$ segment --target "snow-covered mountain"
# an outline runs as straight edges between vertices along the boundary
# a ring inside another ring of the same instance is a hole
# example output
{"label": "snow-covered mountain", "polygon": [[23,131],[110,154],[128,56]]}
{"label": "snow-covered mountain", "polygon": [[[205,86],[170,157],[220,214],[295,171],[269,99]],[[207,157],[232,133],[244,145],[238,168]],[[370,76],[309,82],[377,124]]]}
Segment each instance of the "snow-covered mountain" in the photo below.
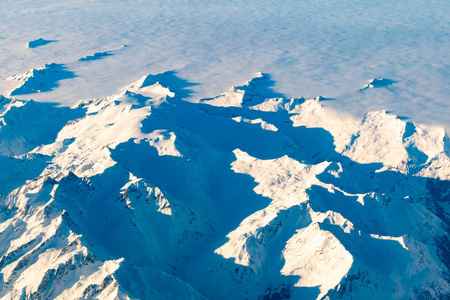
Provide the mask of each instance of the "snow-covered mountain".
{"label": "snow-covered mountain", "polygon": [[[110,97],[84,100],[69,108],[38,102],[0,97],[0,299],[445,299],[450,297],[450,216],[450,140],[443,129],[422,126],[384,111],[369,112],[362,120],[334,112],[325,106],[327,99],[284,98],[272,93],[266,75],[259,73],[253,79],[216,97],[193,103],[182,100],[188,91],[168,73],[145,76]],[[52,70],[50,65],[16,79],[23,81],[22,89],[37,90],[34,78]],[[385,81],[376,78],[366,88],[385,88]]]}

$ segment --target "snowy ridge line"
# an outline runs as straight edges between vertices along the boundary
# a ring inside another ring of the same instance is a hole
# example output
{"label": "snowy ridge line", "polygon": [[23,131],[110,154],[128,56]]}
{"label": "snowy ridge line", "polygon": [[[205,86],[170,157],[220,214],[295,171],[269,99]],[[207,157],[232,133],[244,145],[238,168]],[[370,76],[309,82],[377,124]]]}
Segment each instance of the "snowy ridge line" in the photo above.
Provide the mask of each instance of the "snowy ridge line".
{"label": "snowy ridge line", "polygon": [[361,120],[338,114],[327,108],[324,99],[285,98],[271,91],[266,75],[259,72],[255,78],[216,97],[192,103],[181,100],[189,92],[169,73],[145,76],[122,89],[118,94],[98,99],[82,100],[71,108],[58,107],[39,102],[0,98],[0,274],[0,299],[173,299],[272,299],[429,298],[436,299],[450,297],[449,268],[450,183],[449,140],[443,129],[425,127],[382,111],[370,112]]}
{"label": "snowy ridge line", "polygon": [[15,80],[21,82],[21,85],[10,92],[10,96],[14,96],[19,95],[35,93],[47,92],[52,90],[58,86],[58,81],[65,79],[72,78],[76,75],[72,72],[67,70],[63,64],[50,63],[36,69],[31,69],[24,74],[20,75],[14,75],[7,78],[7,80]]}
{"label": "snowy ridge line", "polygon": [[96,52],[92,55],[88,55],[84,57],[79,59],[78,61],[89,61],[101,59],[107,56],[114,55],[110,52],[112,51],[106,51],[104,52]]}

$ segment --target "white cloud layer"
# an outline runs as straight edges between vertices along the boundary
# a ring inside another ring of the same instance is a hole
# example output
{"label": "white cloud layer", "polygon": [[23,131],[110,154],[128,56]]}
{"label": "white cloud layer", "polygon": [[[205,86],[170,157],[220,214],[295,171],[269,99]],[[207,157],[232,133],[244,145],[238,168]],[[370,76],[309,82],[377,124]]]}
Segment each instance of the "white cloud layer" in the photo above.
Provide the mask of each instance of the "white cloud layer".
{"label": "white cloud layer", "polygon": [[[0,94],[6,95],[20,84],[5,78],[51,63],[63,64],[78,76],[58,82],[60,86],[46,93],[25,95],[18,98],[73,104],[76,100],[109,95],[145,74],[176,70],[180,77],[194,83],[191,100],[214,96],[237,84],[245,81],[258,71],[269,73],[276,84],[273,89],[287,96],[312,98],[318,95],[336,99],[328,102],[327,106],[359,116],[369,111],[383,109],[422,123],[444,125],[448,130],[450,126],[448,101],[449,97],[450,9],[447,0],[432,1],[408,0],[376,2],[347,0],[339,1],[182,1],[178,0],[156,1],[92,1],[82,0],[59,3],[50,0],[28,1],[3,0],[1,4],[0,41]],[[393,80],[393,84],[382,88],[359,91],[372,79],[381,77]],[[77,61],[81,58],[109,50],[112,55],[95,61]],[[34,48],[27,48],[28,43],[40,38],[54,42]]]}

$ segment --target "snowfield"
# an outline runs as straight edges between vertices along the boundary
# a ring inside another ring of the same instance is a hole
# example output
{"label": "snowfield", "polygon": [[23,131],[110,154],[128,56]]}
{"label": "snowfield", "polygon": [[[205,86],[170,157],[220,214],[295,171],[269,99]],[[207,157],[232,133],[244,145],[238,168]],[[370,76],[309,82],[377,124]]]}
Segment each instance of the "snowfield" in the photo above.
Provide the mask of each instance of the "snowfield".
{"label": "snowfield", "polygon": [[394,2],[328,1],[156,1],[132,0],[20,1],[4,0],[0,5],[0,192],[0,299],[115,299],[450,299],[450,124],[449,117],[450,7],[446,1],[399,0]]}

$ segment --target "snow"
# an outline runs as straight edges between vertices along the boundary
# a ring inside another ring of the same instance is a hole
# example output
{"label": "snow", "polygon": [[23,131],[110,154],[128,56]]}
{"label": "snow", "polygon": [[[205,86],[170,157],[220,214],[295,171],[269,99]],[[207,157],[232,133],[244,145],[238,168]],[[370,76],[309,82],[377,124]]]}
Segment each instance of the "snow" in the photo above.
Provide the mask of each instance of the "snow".
{"label": "snow", "polygon": [[396,82],[394,81],[389,79],[383,78],[377,79],[379,78],[375,78],[371,80],[370,81],[363,89],[374,88],[379,88],[389,86]]}
{"label": "snow", "polygon": [[324,299],[447,298],[450,294],[448,278],[450,240],[449,233],[450,158],[448,108],[448,4],[441,0],[425,5],[418,0],[389,3],[363,3],[352,1],[264,3],[253,1],[218,2],[196,1],[75,1],[59,3],[43,0],[24,3],[7,0],[2,3],[0,105],[0,299],[44,298],[49,299],[266,299],[289,298]]}
{"label": "snow", "polygon": [[90,61],[94,60],[103,59],[104,57],[112,55],[110,52],[97,52],[92,55],[89,55],[85,57],[79,59],[79,61]]}
{"label": "snow", "polygon": [[249,119],[243,118],[239,116],[239,117],[232,118],[234,121],[239,122],[244,122],[252,124],[261,124],[261,128],[272,131],[278,131],[278,128],[277,128],[273,125],[266,122],[260,118],[251,120],[252,119]]}
{"label": "snow", "polygon": [[10,96],[37,93],[50,91],[58,86],[58,81],[65,79],[71,78],[75,77],[74,73],[65,69],[64,65],[60,64],[50,63],[52,64],[46,64],[42,67],[37,69],[32,69],[21,75],[14,75],[6,79],[9,80],[13,80],[17,81],[22,82],[20,86],[10,92]]}
{"label": "snow", "polygon": [[348,272],[352,266],[353,260],[351,255],[339,241],[329,232],[321,230],[318,224],[312,224],[306,228],[298,231],[287,243],[286,247],[283,252],[286,262],[281,271],[283,275],[295,275],[300,276],[300,280],[296,284],[296,286],[313,287],[320,286],[321,293],[318,297],[324,296],[331,289],[335,287]]}
{"label": "snow", "polygon": [[[238,298],[280,294],[313,299],[335,295],[354,297],[381,297],[392,291],[393,295],[419,297],[439,286],[433,295],[441,296],[450,293],[450,286],[442,274],[446,268],[446,201],[450,168],[445,130],[410,122],[385,111],[369,112],[361,119],[339,113],[324,105],[328,100],[322,97],[310,99],[280,97],[269,90],[270,82],[264,74],[257,73],[252,79],[215,98],[194,103],[181,100],[186,93],[185,83],[170,72],[144,76],[110,96],[79,101],[71,108],[59,107],[45,103],[2,98],[2,155],[0,160],[2,164],[1,249],[2,297],[17,298],[24,294],[66,298],[73,294],[108,298],[224,298],[228,295]],[[240,97],[238,102],[228,101],[237,90]]]}
{"label": "snow", "polygon": [[[262,74],[220,96],[197,103],[181,101],[186,94],[184,82],[177,80],[173,71],[154,75],[146,75],[110,96],[79,101],[72,108],[52,106],[47,103],[2,98],[2,166],[1,247],[2,297],[18,298],[24,294],[66,299],[73,295],[89,295],[103,299],[159,298],[239,298],[281,294],[315,299],[342,293],[349,297],[381,297],[387,294],[415,297],[439,287],[434,295],[447,295],[450,289],[442,273],[447,267],[445,245],[447,216],[443,212],[448,191],[445,179],[450,176],[446,131],[403,120],[385,111],[370,112],[362,119],[340,114],[324,105],[328,100],[322,97],[312,99],[280,97],[269,90],[271,82]],[[228,95],[237,92],[242,96],[238,102],[229,101]]]}

